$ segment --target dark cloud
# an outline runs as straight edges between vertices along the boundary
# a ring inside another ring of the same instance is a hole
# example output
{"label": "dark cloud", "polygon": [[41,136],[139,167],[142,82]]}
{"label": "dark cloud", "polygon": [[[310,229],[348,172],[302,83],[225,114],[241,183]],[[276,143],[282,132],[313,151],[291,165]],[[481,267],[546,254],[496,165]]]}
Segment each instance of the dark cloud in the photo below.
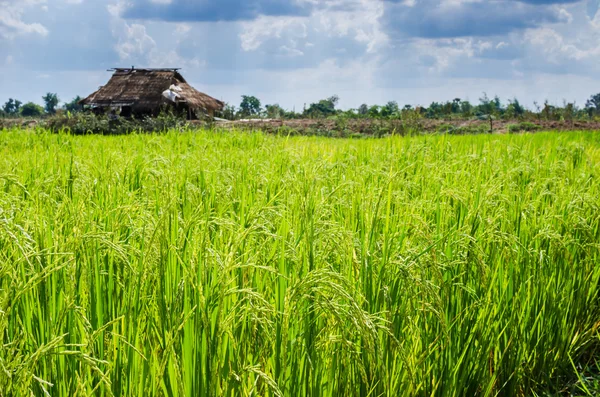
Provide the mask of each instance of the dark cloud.
{"label": "dark cloud", "polygon": [[443,4],[438,0],[426,0],[417,2],[412,6],[405,5],[398,0],[386,0],[386,12],[384,18],[390,32],[394,35],[401,37],[443,38],[478,36],[494,36],[506,34],[518,30],[537,27],[546,23],[562,22],[564,17],[560,15],[555,8],[547,5],[559,3],[573,3],[579,0],[561,0],[491,1],[483,2],[455,4]]}
{"label": "dark cloud", "polygon": [[154,3],[149,0],[136,0],[124,13],[123,17],[131,19],[145,19],[180,22],[200,21],[204,22],[215,21],[228,21],[251,20],[261,15],[276,16],[282,16],[309,15],[311,8],[306,2],[304,6],[290,0],[221,0],[217,1],[211,0],[175,0],[168,4],[160,4]]}

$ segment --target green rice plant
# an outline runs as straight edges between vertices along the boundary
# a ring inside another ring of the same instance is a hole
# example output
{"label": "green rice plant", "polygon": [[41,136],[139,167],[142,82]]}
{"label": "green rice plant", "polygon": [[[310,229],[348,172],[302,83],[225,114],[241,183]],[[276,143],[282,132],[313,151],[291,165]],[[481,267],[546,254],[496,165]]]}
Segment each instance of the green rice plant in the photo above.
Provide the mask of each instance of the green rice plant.
{"label": "green rice plant", "polygon": [[11,129],[0,134],[0,396],[466,396],[597,395],[600,327],[600,136],[597,132],[541,133],[533,135],[393,136],[380,139],[334,139],[228,131],[171,131],[163,135],[77,136]]}

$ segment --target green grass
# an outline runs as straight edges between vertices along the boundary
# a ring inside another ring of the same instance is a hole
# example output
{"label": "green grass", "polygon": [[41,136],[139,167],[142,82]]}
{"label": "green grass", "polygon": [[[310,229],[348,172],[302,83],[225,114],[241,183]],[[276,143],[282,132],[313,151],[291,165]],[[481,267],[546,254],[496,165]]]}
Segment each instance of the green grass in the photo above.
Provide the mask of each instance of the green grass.
{"label": "green grass", "polygon": [[600,392],[599,344],[600,306],[600,134],[592,132],[338,140],[207,131],[110,137],[57,135],[11,130],[0,135],[0,396],[475,396],[594,395]]}

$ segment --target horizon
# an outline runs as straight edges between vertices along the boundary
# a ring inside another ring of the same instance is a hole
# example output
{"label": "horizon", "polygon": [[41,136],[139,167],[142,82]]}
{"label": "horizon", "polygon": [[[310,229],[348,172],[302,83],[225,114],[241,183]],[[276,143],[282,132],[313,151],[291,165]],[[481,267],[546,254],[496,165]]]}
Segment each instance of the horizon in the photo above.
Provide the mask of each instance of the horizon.
{"label": "horizon", "polygon": [[395,101],[400,105],[425,106],[458,98],[476,103],[485,92],[491,98],[497,95],[504,103],[515,98],[532,110],[534,101],[559,105],[566,101],[582,107],[590,96],[600,91],[600,25],[599,0],[509,0],[485,2],[480,0],[299,0],[288,2],[275,0],[225,1],[225,6],[181,0],[88,1],[80,0],[0,0],[0,104],[11,98],[41,104],[43,95],[49,92],[57,93],[63,104],[78,95],[84,98],[108,81],[111,75],[107,69],[116,65],[156,68],[171,66],[181,68],[180,72],[195,89],[238,107],[242,95],[256,96],[263,104],[280,104],[284,109],[300,111],[304,106],[334,95],[340,96],[340,109],[358,108],[363,103],[371,105]]}

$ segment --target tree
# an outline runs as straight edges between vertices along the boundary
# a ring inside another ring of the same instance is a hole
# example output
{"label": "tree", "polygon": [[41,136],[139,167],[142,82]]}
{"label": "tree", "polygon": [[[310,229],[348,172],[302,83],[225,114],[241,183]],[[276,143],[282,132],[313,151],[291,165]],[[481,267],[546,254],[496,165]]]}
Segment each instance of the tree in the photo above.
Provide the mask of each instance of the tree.
{"label": "tree", "polygon": [[369,106],[366,104],[362,104],[358,109],[358,114],[362,116],[364,116],[368,114],[369,110]]}
{"label": "tree", "polygon": [[58,105],[60,101],[56,93],[47,93],[46,95],[42,97],[43,100],[45,104],[45,109],[46,113],[51,114],[55,114],[56,112],[56,108]]}
{"label": "tree", "polygon": [[260,114],[261,110],[261,104],[259,99],[253,96],[249,96],[243,95],[242,97],[242,101],[240,105],[240,113],[242,117],[256,116],[256,115]]}
{"label": "tree", "polygon": [[567,103],[565,100],[563,103],[563,119],[568,122],[572,125],[574,119],[577,112],[577,108],[574,103]]}
{"label": "tree", "polygon": [[449,102],[449,101],[443,104],[442,105],[442,112],[445,117],[450,117],[453,112],[454,108],[454,102]]}
{"label": "tree", "polygon": [[592,95],[588,101],[587,101],[585,106],[588,112],[588,114],[591,118],[594,114],[599,114],[600,112],[600,93],[594,95]]}
{"label": "tree", "polygon": [[513,100],[509,100],[509,104],[507,108],[506,109],[506,116],[509,118],[519,118],[523,116],[525,112],[525,109],[515,97]]}
{"label": "tree", "polygon": [[266,117],[272,119],[276,119],[280,118],[285,115],[285,110],[281,108],[282,107],[278,104],[275,104],[271,105],[266,105],[265,108],[266,113]]}
{"label": "tree", "polygon": [[548,100],[545,100],[544,104],[544,108],[542,110],[542,114],[546,121],[547,120],[551,120],[555,118],[556,108],[555,106],[551,105],[550,105]]}
{"label": "tree", "polygon": [[541,108],[538,102],[536,101],[533,102],[535,109],[536,107],[536,113],[538,117],[538,120],[541,121]]}
{"label": "tree", "polygon": [[491,115],[493,112],[494,106],[491,101],[488,97],[486,93],[484,91],[483,96],[484,97],[479,98],[479,104],[477,107],[478,113],[481,115]]}
{"label": "tree", "polygon": [[22,106],[21,111],[21,115],[24,117],[38,117],[42,116],[44,112],[44,108],[32,102],[29,102]]}
{"label": "tree", "polygon": [[9,99],[5,104],[4,103],[3,110],[7,115],[12,116],[18,115],[19,111],[21,107],[22,103],[21,101],[10,98]]}
{"label": "tree", "polygon": [[495,96],[493,100],[492,99],[493,109],[493,114],[498,115],[499,115],[503,114],[505,109],[504,108],[498,96]]}
{"label": "tree", "polygon": [[456,98],[454,99],[453,99],[451,107],[452,109],[452,113],[460,113],[461,98]]}
{"label": "tree", "polygon": [[471,117],[473,114],[473,106],[469,101],[465,100],[460,102],[460,113],[461,113],[463,117]]}
{"label": "tree", "polygon": [[81,111],[83,107],[79,102],[83,99],[79,96],[76,96],[71,102],[65,103],[64,107],[66,111],[73,113]]}
{"label": "tree", "polygon": [[477,113],[478,117],[489,120],[490,126],[490,133],[494,132],[493,131],[493,121],[496,116],[502,112],[502,106],[500,100],[497,96],[492,100],[490,100],[485,92],[484,92],[482,97],[479,99],[480,103],[477,107]]}
{"label": "tree", "polygon": [[438,118],[442,113],[442,106],[440,103],[436,102],[432,102],[426,111],[426,117],[429,118]]}
{"label": "tree", "polygon": [[381,116],[386,117],[388,117],[399,114],[400,112],[398,103],[395,101],[389,101],[388,103],[381,108],[381,113],[380,111]]}
{"label": "tree", "polygon": [[370,118],[378,118],[381,114],[381,110],[380,106],[376,105],[374,105],[370,107],[368,111],[368,114]]}
{"label": "tree", "polygon": [[335,95],[320,101],[316,103],[311,104],[308,109],[305,110],[304,115],[312,118],[317,117],[327,117],[335,114],[336,110],[335,108],[339,100],[339,96]]}
{"label": "tree", "polygon": [[222,111],[221,112],[221,116],[225,119],[229,120],[233,120],[235,119],[236,109],[234,105],[229,105],[231,104],[226,103]]}

